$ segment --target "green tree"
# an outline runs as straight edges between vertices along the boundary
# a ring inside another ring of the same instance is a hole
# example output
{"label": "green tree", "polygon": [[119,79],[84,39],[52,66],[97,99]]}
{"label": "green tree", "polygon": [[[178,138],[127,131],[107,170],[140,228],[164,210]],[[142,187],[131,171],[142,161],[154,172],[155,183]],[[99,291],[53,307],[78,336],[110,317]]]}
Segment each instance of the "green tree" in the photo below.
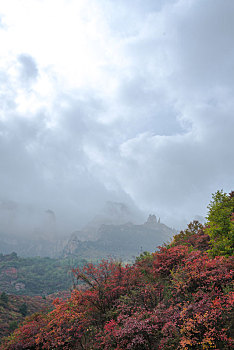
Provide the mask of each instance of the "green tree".
{"label": "green tree", "polygon": [[5,304],[9,303],[8,302],[8,295],[4,292],[2,292],[0,296],[0,300]]}
{"label": "green tree", "polygon": [[19,311],[22,315],[23,316],[25,317],[27,314],[28,308],[26,303],[24,303],[19,307]]}
{"label": "green tree", "polygon": [[213,256],[228,256],[233,255],[234,251],[234,194],[233,190],[230,194],[225,193],[221,190],[212,195],[212,200],[208,207],[208,213],[206,227],[205,231],[210,237],[212,249],[211,247],[210,252]]}

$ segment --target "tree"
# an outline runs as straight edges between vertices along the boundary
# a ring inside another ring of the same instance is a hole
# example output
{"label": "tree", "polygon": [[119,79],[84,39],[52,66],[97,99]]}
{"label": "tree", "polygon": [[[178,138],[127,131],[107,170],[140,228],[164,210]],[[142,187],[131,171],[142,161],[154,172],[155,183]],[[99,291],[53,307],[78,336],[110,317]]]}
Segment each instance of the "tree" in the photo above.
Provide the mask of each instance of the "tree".
{"label": "tree", "polygon": [[25,317],[27,314],[28,308],[26,303],[24,303],[19,307],[19,311],[22,315],[23,316]]}
{"label": "tree", "polygon": [[4,292],[2,292],[0,298],[1,301],[5,304],[9,303],[8,302],[8,295]]}
{"label": "tree", "polygon": [[193,220],[195,221],[189,223],[187,228],[184,230],[180,231],[180,233],[174,236],[172,241],[169,246],[171,247],[181,245],[186,245],[191,247],[194,249],[198,249],[202,251],[205,251],[209,249],[210,245],[209,240],[210,242],[210,237],[206,234],[204,233],[204,229],[203,225],[196,220]]}
{"label": "tree", "polygon": [[230,194],[225,193],[221,190],[212,195],[212,200],[208,206],[209,212],[208,210],[207,222],[205,231],[210,237],[212,247],[209,252],[214,256],[221,255],[225,256],[229,256],[233,255],[234,251],[234,194],[233,190]]}

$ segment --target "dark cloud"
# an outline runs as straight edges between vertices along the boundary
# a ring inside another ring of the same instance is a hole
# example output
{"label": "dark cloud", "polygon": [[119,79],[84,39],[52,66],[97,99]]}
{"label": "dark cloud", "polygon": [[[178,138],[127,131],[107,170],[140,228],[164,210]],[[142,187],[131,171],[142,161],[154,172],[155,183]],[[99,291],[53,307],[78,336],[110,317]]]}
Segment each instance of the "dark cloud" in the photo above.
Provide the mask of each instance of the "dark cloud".
{"label": "dark cloud", "polygon": [[[36,114],[29,119],[16,114],[1,123],[0,153],[1,163],[0,181],[2,185],[1,192],[1,198],[16,202],[22,210],[20,212],[24,223],[28,220],[31,225],[24,229],[26,233],[32,229],[33,222],[37,226],[44,209],[51,208],[55,211],[60,233],[68,233],[82,226],[96,214],[107,200],[123,201],[132,205],[130,197],[120,189],[108,189],[100,174],[95,172],[91,150],[87,155],[85,148],[95,149],[96,145],[105,142],[105,131],[101,130],[93,119],[93,112],[97,113],[102,108],[93,96],[88,96],[82,100],[69,97],[65,95],[60,97],[55,104],[56,124],[53,128],[48,127],[49,116],[41,112]],[[30,218],[31,212],[22,208],[29,206],[34,212],[34,217]],[[22,234],[23,228],[19,224],[18,229]]]}
{"label": "dark cloud", "polygon": [[[233,3],[229,2],[224,7],[221,1],[212,2],[212,6],[201,1],[193,2],[189,5],[182,1],[158,15],[153,15],[149,21],[144,32],[144,36],[139,35],[139,40],[135,39],[133,43],[134,53],[132,64],[141,66],[139,62],[143,62],[144,73],[148,81],[156,80],[164,94],[174,107],[174,122],[180,123],[182,131],[174,127],[174,134],[168,137],[160,135],[156,128],[157,118],[153,126],[149,125],[148,132],[128,140],[122,146],[123,166],[120,172],[120,176],[126,188],[139,203],[144,202],[147,207],[154,207],[165,215],[170,216],[189,217],[194,213],[199,211],[204,214],[205,204],[208,200],[210,193],[221,187],[226,187],[227,191],[231,190],[232,183],[233,163],[231,152],[233,145],[232,133],[234,120],[230,93],[233,89],[233,60],[234,54],[231,39],[234,33],[233,22],[231,18]],[[161,20],[162,25],[161,32],[168,33],[165,40],[158,36],[157,24]],[[165,110],[161,99],[155,94],[154,106],[162,104],[161,111]],[[163,52],[166,60],[157,65],[157,61]],[[149,111],[149,100],[145,104],[145,112]],[[168,121],[162,111],[160,120]],[[130,56],[133,49],[128,49]],[[156,37],[151,36],[156,31]],[[151,64],[155,58],[155,65]],[[142,100],[137,97],[137,101]]]}
{"label": "dark cloud", "polygon": [[[1,200],[5,203],[16,203],[22,213],[21,228],[31,215],[33,224],[30,229],[40,221],[35,213],[42,213],[49,209],[54,211],[62,232],[67,233],[80,227],[102,208],[106,201],[125,202],[131,206],[138,205],[143,211],[154,212],[165,222],[178,226],[197,215],[205,215],[207,205],[212,193],[221,188],[229,192],[233,183],[233,142],[234,118],[233,89],[234,55],[232,41],[234,30],[232,15],[234,6],[232,1],[191,1],[136,1],[133,6],[131,1],[102,1],[96,3],[100,10],[108,47],[114,58],[100,68],[100,84],[68,89],[57,77],[58,72],[50,67],[43,70],[33,55],[21,54],[12,64],[18,71],[17,79],[10,71],[2,70],[0,74],[1,83],[0,92],[1,109],[0,136],[0,166]],[[24,91],[26,101],[32,99],[38,106],[28,111],[20,110],[22,82],[30,83],[30,91]],[[52,83],[51,96],[40,97],[36,84],[46,77]],[[105,85],[108,81],[111,87]]]}

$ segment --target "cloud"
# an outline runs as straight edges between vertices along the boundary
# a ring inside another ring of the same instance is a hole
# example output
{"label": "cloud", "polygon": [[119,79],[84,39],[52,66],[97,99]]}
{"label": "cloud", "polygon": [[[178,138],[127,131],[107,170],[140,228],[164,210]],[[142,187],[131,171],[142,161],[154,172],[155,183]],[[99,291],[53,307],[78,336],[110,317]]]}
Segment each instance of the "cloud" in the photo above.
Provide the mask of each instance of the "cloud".
{"label": "cloud", "polygon": [[[197,215],[204,215],[212,193],[221,188],[229,192],[233,183],[233,140],[232,133],[234,125],[233,110],[234,55],[232,42],[234,27],[232,17],[234,2],[190,0],[169,1],[136,1],[132,7],[132,1],[82,1],[78,3],[74,1],[34,1],[29,5],[25,15],[14,0],[10,0],[10,5],[5,4],[2,9],[7,28],[1,33],[5,51],[0,62],[0,91],[1,113],[0,118],[1,198],[33,207],[40,211],[49,209],[55,211],[62,233],[77,229],[89,219],[109,200],[136,205],[146,212],[156,212],[163,221],[178,226]],[[16,17],[12,10],[14,3],[20,13]],[[43,17],[44,25],[39,27]]]}
{"label": "cloud", "polygon": [[3,30],[7,28],[4,20],[4,16],[0,13],[0,30]]}
{"label": "cloud", "polygon": [[20,54],[18,58],[18,60],[21,66],[20,68],[21,74],[21,79],[24,80],[28,81],[36,79],[38,75],[38,71],[37,66],[35,61],[30,55],[24,54]]}
{"label": "cloud", "polygon": [[[140,125],[139,120],[142,120],[141,129],[137,135],[125,141],[121,146],[121,166],[119,172],[119,180],[124,188],[135,200],[146,208],[154,207],[165,216],[190,217],[192,212],[205,213],[205,209],[210,193],[221,187],[229,191],[232,185],[233,163],[231,153],[233,146],[233,139],[231,135],[233,128],[233,107],[230,94],[233,89],[233,46],[231,42],[234,30],[231,16],[233,4],[229,1],[226,7],[221,1],[212,2],[212,12],[209,3],[205,7],[203,2],[189,2],[181,1],[169,7],[165,7],[160,13],[151,13],[142,26],[141,32],[126,44],[125,50],[131,63],[130,70],[136,82],[128,91],[125,84],[122,101],[129,100],[129,105],[133,104],[132,115],[137,116],[131,126]],[[149,82],[145,102],[142,86],[144,81]],[[170,120],[164,112],[169,109],[174,124],[170,133]],[[160,124],[167,125],[169,130],[164,129],[161,134]],[[151,103],[154,113],[151,120],[149,119]],[[140,74],[142,79],[136,79]]]}

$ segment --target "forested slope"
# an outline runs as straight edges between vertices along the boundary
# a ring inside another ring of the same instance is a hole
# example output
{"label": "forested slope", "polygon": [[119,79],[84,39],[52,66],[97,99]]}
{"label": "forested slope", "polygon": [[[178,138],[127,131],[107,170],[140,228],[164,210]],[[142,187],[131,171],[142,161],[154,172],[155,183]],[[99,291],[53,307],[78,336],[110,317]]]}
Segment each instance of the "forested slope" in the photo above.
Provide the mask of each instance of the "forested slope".
{"label": "forested slope", "polygon": [[71,288],[73,281],[73,277],[71,271],[72,267],[79,266],[85,264],[85,259],[73,258],[69,258],[59,259],[35,257],[27,258],[19,257],[15,252],[7,255],[0,254],[0,292],[5,292],[9,294],[24,295],[40,295],[42,296],[65,290],[69,290]]}
{"label": "forested slope", "polygon": [[[186,230],[175,236],[171,244],[159,248],[156,252],[151,254],[146,252],[139,257],[133,265],[124,266],[120,263],[115,261],[104,261],[98,265],[91,264],[73,271],[78,281],[83,282],[83,289],[74,289],[70,298],[65,301],[57,299],[55,303],[55,309],[47,314],[37,314],[26,321],[24,325],[15,331],[12,336],[4,341],[1,349],[104,349],[108,350],[117,349],[169,349],[233,349],[233,304],[234,300],[233,285],[233,262],[232,249],[234,200],[233,193],[226,195],[222,191],[215,195],[209,209],[208,220],[206,227],[202,227],[198,222],[191,223]],[[219,213],[225,213],[225,232],[219,235],[212,231],[212,227],[218,230],[224,221],[220,219]],[[211,216],[212,211],[217,215]],[[230,210],[224,210],[227,206]]]}
{"label": "forested slope", "polygon": [[42,312],[46,313],[50,310],[54,309],[53,300],[59,297],[62,299],[68,298],[70,293],[65,291],[63,292],[59,292],[49,295],[46,297],[37,296],[17,295],[9,295],[4,292],[0,293],[0,339],[4,336],[9,334],[20,325],[24,321],[26,317],[35,313],[36,312]]}

